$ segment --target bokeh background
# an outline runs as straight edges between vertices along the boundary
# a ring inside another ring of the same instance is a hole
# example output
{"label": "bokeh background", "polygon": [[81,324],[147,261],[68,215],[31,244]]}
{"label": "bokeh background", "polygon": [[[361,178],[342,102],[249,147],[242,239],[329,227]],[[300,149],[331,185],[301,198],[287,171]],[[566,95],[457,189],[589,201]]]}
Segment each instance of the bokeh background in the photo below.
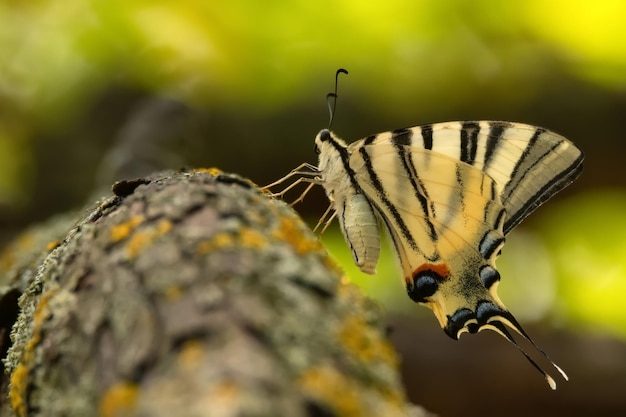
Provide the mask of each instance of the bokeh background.
{"label": "bokeh background", "polygon": [[[347,1],[212,1],[31,0],[0,2],[0,242],[6,243],[24,227],[91,202],[116,180],[167,168],[216,166],[266,185],[302,162],[316,163],[312,138],[329,123],[325,96],[333,87],[335,69],[345,66],[351,74],[342,78],[333,130],[349,141],[380,131],[438,121],[484,119],[519,121],[547,127],[573,140],[587,154],[582,177],[513,232],[498,263],[502,273],[501,297],[535,339],[571,376],[553,393],[516,350],[495,335],[466,336],[456,343],[445,336],[428,310],[415,306],[404,294],[393,257],[385,252],[376,277],[359,274],[336,227],[324,234],[323,241],[356,283],[385,306],[392,339],[402,355],[403,373],[410,399],[443,416],[500,415],[520,416],[585,415],[603,416],[626,415],[626,65],[626,2],[615,0],[436,1],[428,0]],[[328,203],[319,189],[297,208],[313,225]]]}

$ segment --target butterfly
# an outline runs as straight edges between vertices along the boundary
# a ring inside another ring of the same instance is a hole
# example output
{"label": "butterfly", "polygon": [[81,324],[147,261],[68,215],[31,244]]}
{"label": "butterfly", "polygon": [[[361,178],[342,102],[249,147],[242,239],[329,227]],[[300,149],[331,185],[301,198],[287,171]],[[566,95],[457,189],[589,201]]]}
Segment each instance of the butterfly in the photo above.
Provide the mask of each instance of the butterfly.
{"label": "butterfly", "polygon": [[571,141],[549,130],[526,124],[497,121],[465,121],[428,124],[371,135],[348,145],[328,129],[320,130],[315,139],[315,148],[319,158],[318,165],[303,164],[268,187],[272,187],[294,177],[299,178],[277,195],[281,195],[303,181],[310,184],[295,202],[299,202],[316,183],[324,188],[331,205],[317,225],[328,224],[336,217],[357,266],[365,273],[374,274],[380,251],[380,227],[386,229],[400,264],[407,294],[413,301],[431,308],[446,334],[456,340],[465,332],[472,333],[487,329],[495,331],[517,347],[534,367],[541,372],[551,388],[556,390],[556,382],[517,343],[511,334],[511,329],[530,342],[567,381],[567,376],[530,337],[498,297],[497,288],[501,277],[494,264],[509,232],[535,209],[577,178],[582,170],[583,154]]}

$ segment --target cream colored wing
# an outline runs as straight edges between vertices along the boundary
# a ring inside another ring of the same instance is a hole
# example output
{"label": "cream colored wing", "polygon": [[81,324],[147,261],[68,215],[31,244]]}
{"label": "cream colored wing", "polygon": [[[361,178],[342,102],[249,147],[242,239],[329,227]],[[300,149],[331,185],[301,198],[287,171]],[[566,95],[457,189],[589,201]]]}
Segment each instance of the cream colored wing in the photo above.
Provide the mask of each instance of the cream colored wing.
{"label": "cream colored wing", "polygon": [[399,257],[407,290],[411,298],[432,308],[444,328],[454,338],[461,329],[448,320],[459,310],[468,309],[474,311],[479,300],[489,300],[504,308],[495,291],[499,275],[495,269],[495,258],[505,238],[502,229],[505,213],[496,191],[494,181],[482,171],[443,154],[411,146],[379,142],[375,145],[364,144],[352,153],[350,160],[358,184],[386,226]]}
{"label": "cream colored wing", "polygon": [[403,129],[371,136],[371,144],[383,142],[393,136],[394,142],[434,151],[475,167],[488,174],[496,182],[496,188],[507,214],[507,219],[503,228],[505,235],[540,205],[577,178],[582,170],[583,154],[571,141],[553,132],[543,128],[520,123],[493,121],[466,121],[438,123]]}
{"label": "cream colored wing", "polygon": [[551,363],[566,380],[568,376],[536,345],[497,296],[497,286],[500,276],[495,267],[495,260],[504,242],[504,228],[506,213],[494,180],[482,170],[442,153],[394,142],[393,133],[379,135],[374,145],[371,138],[357,143],[351,148],[350,165],[360,188],[386,225],[401,263],[407,292],[412,299],[431,308],[434,312],[445,332],[455,340],[464,332],[474,333],[484,329],[494,330],[515,345],[537,370],[541,372],[551,388],[556,389],[556,383],[528,354],[519,347],[506,328],[512,329],[530,341]]}

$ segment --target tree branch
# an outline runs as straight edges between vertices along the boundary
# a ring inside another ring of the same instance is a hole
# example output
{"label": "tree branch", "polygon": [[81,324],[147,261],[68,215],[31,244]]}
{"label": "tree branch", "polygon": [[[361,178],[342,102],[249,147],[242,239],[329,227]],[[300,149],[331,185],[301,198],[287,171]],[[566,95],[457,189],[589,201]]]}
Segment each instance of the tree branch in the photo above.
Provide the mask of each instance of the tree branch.
{"label": "tree branch", "polygon": [[407,404],[397,371],[397,356],[384,336],[378,307],[342,276],[317,239],[290,208],[282,202],[268,198],[246,179],[212,170],[161,173],[137,180],[116,183],[113,196],[98,202],[72,227],[69,215],[38,229],[41,236],[28,251],[11,246],[4,253],[12,262],[3,263],[0,300],[4,330],[12,325],[12,342],[5,360],[10,401],[0,404],[0,416],[268,416],[426,416],[425,411]]}

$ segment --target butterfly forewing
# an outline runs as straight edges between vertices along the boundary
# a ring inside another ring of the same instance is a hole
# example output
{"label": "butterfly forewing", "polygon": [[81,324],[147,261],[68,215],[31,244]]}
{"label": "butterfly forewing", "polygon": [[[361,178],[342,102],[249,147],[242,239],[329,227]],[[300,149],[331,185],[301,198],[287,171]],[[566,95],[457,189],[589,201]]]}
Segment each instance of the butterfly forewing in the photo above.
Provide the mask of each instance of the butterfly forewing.
{"label": "butterfly forewing", "polygon": [[524,124],[494,121],[438,123],[409,129],[416,145],[447,155],[481,169],[495,180],[498,190],[507,213],[507,220],[504,227],[505,234],[549,198],[573,181],[582,171],[583,153],[567,139],[555,133],[539,127]]}
{"label": "butterfly forewing", "polygon": [[492,164],[493,170],[501,169],[508,173],[509,180],[503,187],[502,196],[508,216],[504,229],[506,234],[540,205],[577,178],[582,171],[582,165],[583,157],[582,152],[567,139],[551,131],[526,125],[513,124],[503,132],[501,141],[516,142],[513,138],[522,137],[527,137],[531,131],[530,139],[519,144],[523,147],[523,151],[515,163],[513,168],[509,173],[510,163],[501,168],[497,157]]}

